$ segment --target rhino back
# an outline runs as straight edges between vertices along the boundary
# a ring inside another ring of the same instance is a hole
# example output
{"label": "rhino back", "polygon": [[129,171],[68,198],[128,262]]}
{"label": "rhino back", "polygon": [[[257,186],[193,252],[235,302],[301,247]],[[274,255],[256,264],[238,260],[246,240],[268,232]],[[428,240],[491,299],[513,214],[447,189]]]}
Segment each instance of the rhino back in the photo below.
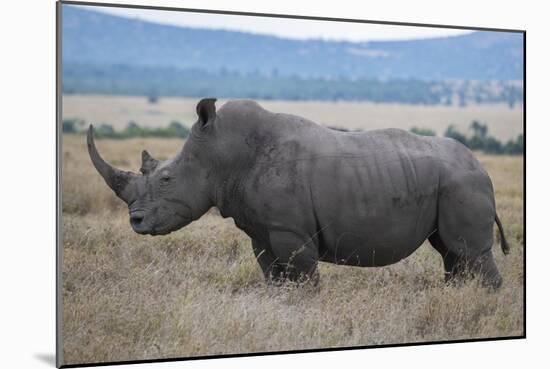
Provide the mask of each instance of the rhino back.
{"label": "rhino back", "polygon": [[263,233],[268,229],[286,230],[307,236],[307,241],[316,244],[324,260],[351,265],[374,266],[391,264],[409,255],[423,242],[435,226],[437,214],[437,201],[441,178],[450,173],[482,172],[481,168],[468,149],[450,139],[418,136],[399,129],[391,129],[352,133],[336,131],[322,127],[301,117],[283,114],[274,114],[250,104],[235,104],[222,113],[243,131],[239,132],[244,149],[255,152],[252,159],[243,167],[239,182],[242,189],[240,212],[234,216],[236,223],[254,231],[260,226]]}
{"label": "rhino back", "polygon": [[312,178],[312,204],[318,224],[325,228],[321,230],[326,260],[338,263],[367,266],[377,266],[391,264],[409,255],[423,242],[435,226],[437,214],[437,202],[441,169],[441,154],[447,151],[445,142],[413,135],[403,131],[390,129],[354,134],[339,134],[337,140],[344,155],[336,154],[319,160]]}

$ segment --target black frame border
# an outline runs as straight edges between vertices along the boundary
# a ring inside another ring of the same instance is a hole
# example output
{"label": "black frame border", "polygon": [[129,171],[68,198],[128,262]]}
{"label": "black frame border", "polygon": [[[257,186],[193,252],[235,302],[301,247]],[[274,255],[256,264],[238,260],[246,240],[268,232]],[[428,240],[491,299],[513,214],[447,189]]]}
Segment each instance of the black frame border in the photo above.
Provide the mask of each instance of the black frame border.
{"label": "black frame border", "polygon": [[161,6],[113,3],[91,2],[74,0],[59,0],[60,3],[70,5],[80,5],[121,8],[126,8],[150,10],[158,10],[210,14],[215,14],[262,17],[309,20],[332,21],[350,23],[364,23],[384,25],[425,27],[436,28],[447,28],[468,30],[487,31],[506,32],[525,33],[525,30],[517,29],[493,28],[488,27],[470,26],[448,25],[441,24],[419,23],[410,22],[388,21],[372,20],[349,18],[340,18],[316,16],[311,16],[273,13],[261,13],[241,11],[231,11],[206,9]]}
{"label": "black frame border", "polygon": [[[526,290],[527,284],[526,239],[526,195],[527,133],[526,129],[527,93],[526,65],[527,59],[527,31],[522,29],[513,29],[422,23],[371,20],[361,19],[263,13],[175,7],[113,3],[92,2],[68,0],[56,0],[56,7],[56,107],[55,111],[56,131],[56,263],[56,368],[71,368],[168,362],[261,356],[359,350],[366,349],[435,345],[515,340],[527,338],[527,309]],[[61,292],[63,255],[62,244],[61,200],[62,196],[62,175],[61,171],[62,135],[61,125],[62,119],[62,8],[64,4],[97,7],[108,7],[195,13],[262,17],[354,23],[454,29],[515,33],[523,33],[523,135],[524,139],[523,160],[523,233],[524,237],[523,258],[523,335],[513,336],[464,339],[457,340],[417,342],[345,347],[332,347],[313,349],[242,353],[234,354],[212,355],[123,361],[82,363],[78,364],[63,364],[62,309],[62,296]]]}

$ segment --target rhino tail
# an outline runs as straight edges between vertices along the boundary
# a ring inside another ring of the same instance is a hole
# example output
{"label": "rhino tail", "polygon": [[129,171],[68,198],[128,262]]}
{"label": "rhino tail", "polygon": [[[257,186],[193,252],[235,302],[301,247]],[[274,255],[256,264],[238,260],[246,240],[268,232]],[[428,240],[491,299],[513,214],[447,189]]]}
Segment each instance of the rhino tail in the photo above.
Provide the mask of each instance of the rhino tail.
{"label": "rhino tail", "polygon": [[495,212],[495,220],[498,227],[502,252],[506,255],[510,253],[510,249],[505,237],[503,227],[501,222],[497,214]]}

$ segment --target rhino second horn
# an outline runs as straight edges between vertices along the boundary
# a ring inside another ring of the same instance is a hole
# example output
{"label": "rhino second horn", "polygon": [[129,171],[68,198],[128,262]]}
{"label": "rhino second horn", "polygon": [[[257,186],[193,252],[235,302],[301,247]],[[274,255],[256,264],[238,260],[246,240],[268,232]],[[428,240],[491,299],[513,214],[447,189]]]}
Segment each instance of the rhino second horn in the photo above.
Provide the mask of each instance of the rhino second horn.
{"label": "rhino second horn", "polygon": [[93,164],[97,170],[104,179],[107,184],[115,193],[118,197],[127,202],[130,200],[123,192],[130,180],[136,175],[130,172],[122,171],[110,165],[103,160],[99,154],[95,145],[94,138],[94,132],[93,125],[90,125],[87,134],[87,145],[89,154]]}
{"label": "rhino second horn", "polygon": [[142,165],[140,169],[141,173],[145,175],[146,174],[153,172],[156,168],[158,166],[159,162],[158,160],[153,158],[146,150],[142,150]]}

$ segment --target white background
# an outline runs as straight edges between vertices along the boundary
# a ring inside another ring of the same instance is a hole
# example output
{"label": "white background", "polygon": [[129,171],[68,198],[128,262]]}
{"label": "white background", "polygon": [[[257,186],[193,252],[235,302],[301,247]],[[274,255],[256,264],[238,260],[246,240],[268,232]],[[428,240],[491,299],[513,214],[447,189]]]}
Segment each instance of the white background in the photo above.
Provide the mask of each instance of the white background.
{"label": "white background", "polygon": [[[55,344],[55,119],[55,5],[53,0],[21,1],[2,2],[1,18],[0,71],[1,114],[0,133],[0,270],[1,274],[0,333],[0,366],[5,368],[20,367],[52,367]],[[382,1],[373,2],[344,0],[326,2],[286,0],[254,1],[150,1],[132,1],[137,3],[185,7],[399,21],[524,29],[528,30],[527,45],[527,80],[528,226],[527,230],[528,270],[527,340],[444,345],[292,355],[287,355],[181,362],[132,366],[158,368],[301,368],[313,366],[322,368],[349,367],[368,367],[475,368],[480,367],[515,368],[547,365],[549,316],[548,292],[549,248],[546,232],[548,228],[548,133],[549,79],[548,13],[543,7],[527,1]]]}

